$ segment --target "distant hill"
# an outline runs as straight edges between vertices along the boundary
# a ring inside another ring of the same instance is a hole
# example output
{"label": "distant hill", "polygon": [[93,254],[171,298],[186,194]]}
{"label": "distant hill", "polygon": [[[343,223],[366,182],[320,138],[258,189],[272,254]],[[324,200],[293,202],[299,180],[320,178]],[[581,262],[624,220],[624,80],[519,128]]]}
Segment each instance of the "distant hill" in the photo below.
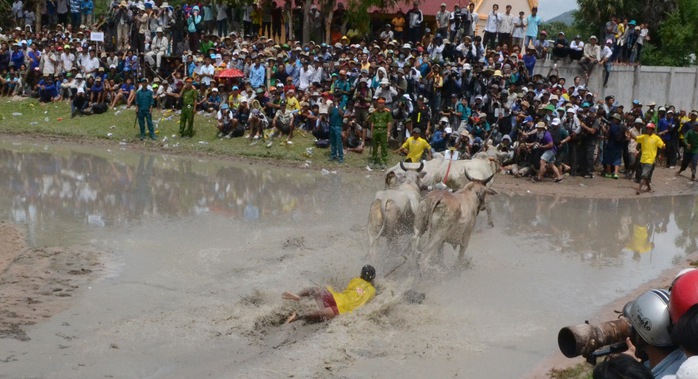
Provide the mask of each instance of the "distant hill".
{"label": "distant hill", "polygon": [[571,10],[566,12],[565,12],[551,19],[546,21],[546,23],[553,23],[557,22],[562,23],[566,25],[572,25],[574,21],[574,14],[575,10]]}

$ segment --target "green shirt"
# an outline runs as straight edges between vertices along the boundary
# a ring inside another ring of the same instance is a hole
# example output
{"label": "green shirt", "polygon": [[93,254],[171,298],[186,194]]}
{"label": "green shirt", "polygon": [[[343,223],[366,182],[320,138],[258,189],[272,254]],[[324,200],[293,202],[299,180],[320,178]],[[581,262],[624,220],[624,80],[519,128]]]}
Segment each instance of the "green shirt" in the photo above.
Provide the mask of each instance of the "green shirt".
{"label": "green shirt", "polygon": [[147,88],[145,89],[139,89],[136,93],[135,102],[137,106],[139,111],[146,111],[150,109],[153,105],[154,101],[153,92]]}
{"label": "green shirt", "polygon": [[208,55],[208,50],[215,48],[213,47],[215,46],[213,41],[202,41],[200,44],[200,49],[203,54]]}
{"label": "green shirt", "polygon": [[198,96],[198,91],[194,88],[190,88],[192,89],[185,90],[182,94],[182,101],[184,106],[193,106]]}
{"label": "green shirt", "polygon": [[695,130],[691,130],[686,133],[685,138],[685,142],[690,145],[690,153],[694,154],[698,154],[698,134]]}
{"label": "green shirt", "polygon": [[387,129],[389,123],[393,121],[392,114],[389,110],[385,109],[381,111],[377,110],[370,114],[370,120],[373,124],[374,129]]}

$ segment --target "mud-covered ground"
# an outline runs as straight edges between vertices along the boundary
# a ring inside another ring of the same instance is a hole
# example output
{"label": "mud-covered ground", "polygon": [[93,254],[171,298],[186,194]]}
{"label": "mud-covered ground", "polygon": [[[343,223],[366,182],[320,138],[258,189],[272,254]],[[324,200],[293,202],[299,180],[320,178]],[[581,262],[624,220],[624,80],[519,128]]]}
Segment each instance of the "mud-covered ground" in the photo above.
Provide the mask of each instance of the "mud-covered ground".
{"label": "mud-covered ground", "polygon": [[[615,298],[622,297],[669,268],[683,264],[686,252],[695,244],[694,198],[661,196],[693,193],[691,184],[666,169],[657,169],[654,194],[635,196],[632,182],[626,180],[569,178],[559,184],[541,183],[499,175],[495,179],[494,228],[487,227],[480,215],[464,262],[456,262],[454,252],[447,247],[445,263],[421,272],[409,261],[401,266],[408,236],[404,236],[395,250],[381,242],[378,259],[366,260],[366,215],[376,190],[382,187],[382,173],[358,168],[328,166],[325,161],[305,162],[246,160],[204,155],[189,157],[168,155],[156,147],[96,145],[71,147],[36,137],[0,146],[0,173],[9,185],[0,187],[0,214],[18,225],[2,224],[0,291],[3,295],[2,336],[0,347],[0,377],[92,378],[97,377],[142,378],[240,377],[244,378],[311,377],[482,377],[505,378],[522,376],[553,351],[558,327],[585,320]],[[318,285],[342,288],[368,262],[378,268],[378,297],[356,312],[320,324],[282,323],[292,311],[304,312],[317,307],[313,301],[293,302],[281,300],[281,293]],[[50,248],[44,246],[91,246]]]}
{"label": "mud-covered ground", "polygon": [[79,296],[91,279],[100,274],[101,266],[99,255],[96,251],[80,247],[62,247],[28,248],[21,228],[7,223],[0,223],[0,299],[0,338],[9,338],[25,341],[29,340],[26,331],[27,326],[37,324],[70,307],[74,297]]}

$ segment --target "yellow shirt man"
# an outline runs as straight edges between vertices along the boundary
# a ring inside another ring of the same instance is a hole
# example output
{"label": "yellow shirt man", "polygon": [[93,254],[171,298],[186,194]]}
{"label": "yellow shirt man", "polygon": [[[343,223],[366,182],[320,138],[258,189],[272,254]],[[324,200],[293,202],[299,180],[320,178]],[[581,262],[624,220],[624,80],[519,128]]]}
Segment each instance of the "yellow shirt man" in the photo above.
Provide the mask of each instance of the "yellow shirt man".
{"label": "yellow shirt man", "polygon": [[299,111],[301,107],[300,108],[300,103],[296,97],[294,96],[288,96],[286,100],[287,102],[287,109],[291,111]]}
{"label": "yellow shirt man", "polygon": [[340,292],[336,292],[330,287],[327,288],[333,296],[338,310],[340,314],[350,312],[362,306],[372,299],[375,295],[376,291],[372,284],[360,277],[355,277],[348,284],[344,291]]}
{"label": "yellow shirt man", "polygon": [[401,147],[401,151],[406,152],[407,154],[407,159],[414,163],[420,162],[424,153],[427,152],[430,156],[431,148],[428,142],[415,133],[416,135],[409,137],[404,143]]}
{"label": "yellow shirt man", "polygon": [[636,142],[641,145],[641,156],[640,163],[645,164],[654,164],[657,154],[658,149],[664,148],[665,144],[660,137],[655,134],[643,134],[636,137]]}

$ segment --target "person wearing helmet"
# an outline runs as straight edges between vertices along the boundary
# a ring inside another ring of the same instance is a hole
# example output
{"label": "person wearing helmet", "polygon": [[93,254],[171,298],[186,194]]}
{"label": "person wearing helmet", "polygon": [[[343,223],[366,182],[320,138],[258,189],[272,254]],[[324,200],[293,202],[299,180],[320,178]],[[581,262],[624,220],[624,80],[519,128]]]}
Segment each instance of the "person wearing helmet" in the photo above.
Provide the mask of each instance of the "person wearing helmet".
{"label": "person wearing helmet", "polygon": [[638,195],[642,193],[643,184],[647,186],[647,192],[651,192],[651,179],[658,150],[664,148],[665,144],[660,137],[654,134],[655,129],[655,125],[651,123],[646,125],[646,133],[636,136],[626,131],[626,136],[641,145],[641,154],[640,158],[641,172],[641,179],[636,194]]}
{"label": "person wearing helmet", "polygon": [[669,309],[672,322],[676,324],[683,315],[689,308],[698,303],[698,270],[685,270],[676,277],[671,287],[671,293]]}
{"label": "person wearing helmet", "polygon": [[309,321],[320,321],[330,319],[342,313],[349,313],[362,306],[372,299],[375,295],[376,290],[373,284],[376,274],[375,268],[370,265],[365,265],[361,270],[360,276],[352,278],[343,292],[336,292],[329,286],[325,288],[317,287],[306,288],[297,294],[285,291],[282,295],[282,299],[298,301],[305,297],[313,297],[318,304],[319,310],[303,315],[294,312],[288,317],[287,322],[288,323],[300,320]]}
{"label": "person wearing helmet", "polygon": [[421,137],[421,130],[418,128],[413,128],[412,134],[395,153],[407,155],[405,161],[416,163],[421,161],[425,153],[427,154],[429,160],[432,160],[431,147],[427,141]]}
{"label": "person wearing helmet", "polygon": [[698,304],[695,304],[687,310],[675,324],[672,331],[672,338],[681,348],[688,358],[679,368],[675,376],[667,376],[664,378],[673,379],[689,379],[698,377]]}
{"label": "person wearing helmet", "polygon": [[673,342],[669,332],[670,321],[669,302],[669,292],[661,289],[653,289],[642,294],[624,307],[623,314],[628,320],[632,326],[631,335],[626,342],[635,347],[635,356],[645,363],[650,369],[655,378],[659,379],[667,375],[676,374],[677,370],[686,359],[684,354]]}

